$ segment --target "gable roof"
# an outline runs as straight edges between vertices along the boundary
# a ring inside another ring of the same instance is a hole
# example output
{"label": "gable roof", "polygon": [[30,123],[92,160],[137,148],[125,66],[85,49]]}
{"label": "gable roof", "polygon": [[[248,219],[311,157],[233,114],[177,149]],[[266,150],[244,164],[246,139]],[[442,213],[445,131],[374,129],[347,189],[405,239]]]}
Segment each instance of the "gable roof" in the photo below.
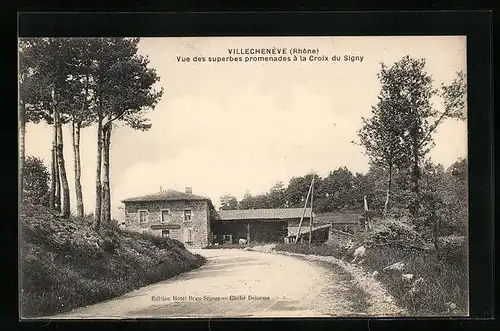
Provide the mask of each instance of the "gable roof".
{"label": "gable roof", "polygon": [[137,202],[158,201],[162,201],[197,200],[209,200],[208,198],[188,193],[181,192],[169,189],[169,190],[159,192],[151,194],[135,197],[129,198],[122,200],[123,203],[130,202]]}
{"label": "gable roof", "polygon": [[363,213],[347,212],[328,212],[326,213],[314,214],[314,221],[320,223],[340,223],[344,224],[353,223],[359,223],[359,218]]}
{"label": "gable roof", "polygon": [[[282,219],[301,218],[303,214],[304,210],[303,208],[282,208],[280,209],[257,209],[235,210],[221,210],[217,211],[217,215],[214,215],[216,220],[240,220],[263,219],[273,220],[278,219]],[[303,218],[309,218],[311,214],[311,208],[307,208]]]}

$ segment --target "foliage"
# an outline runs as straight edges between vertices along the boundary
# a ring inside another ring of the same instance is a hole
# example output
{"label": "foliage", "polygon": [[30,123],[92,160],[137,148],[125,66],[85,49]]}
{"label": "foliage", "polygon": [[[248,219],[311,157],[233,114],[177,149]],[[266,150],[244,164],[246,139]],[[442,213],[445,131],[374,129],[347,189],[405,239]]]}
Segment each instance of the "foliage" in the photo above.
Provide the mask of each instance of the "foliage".
{"label": "foliage", "polygon": [[22,317],[34,317],[51,315],[110,299],[147,285],[161,281],[203,265],[206,261],[203,257],[190,253],[178,241],[168,238],[157,238],[150,235],[138,233],[127,233],[111,227],[106,228],[101,235],[79,219],[64,220],[57,217],[48,209],[39,206],[23,205],[21,211],[21,297],[20,301]]}
{"label": "foliage", "polygon": [[455,78],[450,85],[442,84],[442,90],[441,95],[444,100],[444,105],[445,111],[449,117],[455,118],[463,120],[467,118],[467,79],[466,74],[461,71],[457,73]]}
{"label": "foliage", "polygon": [[238,208],[238,202],[236,198],[236,197],[233,196],[228,194],[226,195],[225,195],[220,198],[221,204],[220,210],[233,210]]}
{"label": "foliage", "polygon": [[382,245],[416,248],[423,247],[423,241],[422,237],[413,224],[409,223],[407,218],[395,218],[388,217],[377,219],[373,222],[373,230],[362,234],[364,244],[370,246],[384,246]]}
{"label": "foliage", "polygon": [[49,185],[50,175],[42,159],[32,156],[28,156],[25,161],[23,177],[23,198],[26,203],[37,205],[47,205],[49,196]]}

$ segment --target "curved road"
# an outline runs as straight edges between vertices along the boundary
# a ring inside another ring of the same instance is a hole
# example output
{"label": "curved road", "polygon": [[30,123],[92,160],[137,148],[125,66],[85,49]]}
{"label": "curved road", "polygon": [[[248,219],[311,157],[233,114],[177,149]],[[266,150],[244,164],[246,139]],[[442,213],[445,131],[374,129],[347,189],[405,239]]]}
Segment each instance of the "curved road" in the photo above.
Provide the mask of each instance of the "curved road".
{"label": "curved road", "polygon": [[144,287],[117,298],[55,316],[50,318],[182,318],[250,317],[296,317],[343,316],[360,312],[359,299],[356,305],[351,298],[356,295],[352,290],[351,278],[336,267],[322,262],[314,262],[295,257],[249,251],[217,249],[215,250],[195,250],[194,252],[205,256],[208,260],[206,264],[200,268],[177,276],[156,284]]}

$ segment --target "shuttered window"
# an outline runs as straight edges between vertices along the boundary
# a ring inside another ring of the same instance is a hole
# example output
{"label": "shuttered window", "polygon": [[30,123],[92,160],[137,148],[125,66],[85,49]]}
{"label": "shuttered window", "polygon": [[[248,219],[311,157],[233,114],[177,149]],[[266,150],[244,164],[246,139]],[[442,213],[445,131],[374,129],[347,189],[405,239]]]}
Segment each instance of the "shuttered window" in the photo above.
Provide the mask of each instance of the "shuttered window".
{"label": "shuttered window", "polygon": [[142,223],[147,222],[148,211],[146,210],[139,210],[138,212],[139,222]]}
{"label": "shuttered window", "polygon": [[161,220],[160,220],[162,223],[167,222],[171,221],[170,220],[170,210],[166,209],[162,209],[161,212]]}
{"label": "shuttered window", "polygon": [[184,212],[184,221],[191,221],[192,217],[192,210],[190,209],[185,209]]}

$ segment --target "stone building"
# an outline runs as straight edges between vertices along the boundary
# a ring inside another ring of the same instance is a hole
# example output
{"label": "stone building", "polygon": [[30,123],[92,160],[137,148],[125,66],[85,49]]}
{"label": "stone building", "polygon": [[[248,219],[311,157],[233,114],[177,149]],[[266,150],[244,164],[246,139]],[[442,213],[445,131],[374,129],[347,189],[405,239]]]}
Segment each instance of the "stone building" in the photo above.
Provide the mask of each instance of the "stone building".
{"label": "stone building", "polygon": [[129,198],[122,201],[125,206],[125,228],[134,231],[146,232],[160,236],[166,236],[181,241],[188,247],[197,248],[207,246],[211,242],[210,233],[210,211],[215,209],[210,199],[192,194],[192,190],[187,187],[185,192],[180,192],[173,190],[162,190],[156,193],[137,197]]}
{"label": "stone building", "polygon": [[156,193],[138,197],[129,198],[122,201],[125,206],[125,228],[134,231],[146,232],[159,236],[166,236],[183,242],[187,247],[196,248],[205,247],[209,245],[238,244],[241,238],[248,243],[290,242],[297,236],[299,225],[302,219],[300,240],[304,240],[310,229],[309,224],[311,217],[313,218],[313,241],[328,242],[328,228],[355,226],[357,222],[357,217],[352,215],[332,213],[315,216],[309,208],[252,209],[244,210],[224,210],[216,211],[210,199],[202,196],[194,195],[191,188],[186,188],[185,193],[173,190],[162,190]]}

